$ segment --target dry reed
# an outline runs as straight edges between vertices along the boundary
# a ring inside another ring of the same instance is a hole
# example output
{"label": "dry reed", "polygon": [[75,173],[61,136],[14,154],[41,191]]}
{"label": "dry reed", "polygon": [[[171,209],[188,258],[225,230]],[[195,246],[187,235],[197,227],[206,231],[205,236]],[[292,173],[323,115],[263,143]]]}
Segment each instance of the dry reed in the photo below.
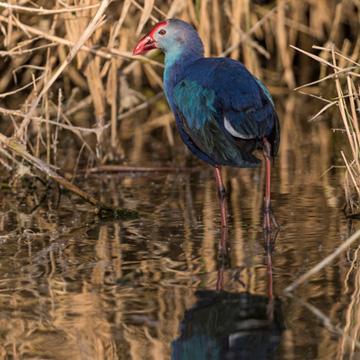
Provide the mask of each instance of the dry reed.
{"label": "dry reed", "polygon": [[[329,61],[321,57],[300,49],[296,48],[295,49],[307,55],[321,64],[331,69],[331,74],[311,83],[299,87],[294,90],[296,90],[322,83],[333,82],[333,88],[336,92],[336,97],[331,99],[326,99],[322,97],[317,98],[327,103],[311,119],[311,121],[315,120],[324,112],[330,108],[334,107],[338,108],[343,127],[333,131],[340,131],[345,133],[350,152],[341,150],[340,152],[346,168],[345,183],[346,205],[346,211],[349,217],[359,216],[360,182],[360,136],[359,123],[360,119],[359,112],[360,107],[359,94],[359,88],[356,88],[354,81],[360,77],[360,68],[358,50],[357,45],[353,49],[353,54],[343,53],[339,50],[338,51],[333,43],[326,47],[313,46],[313,48],[322,52],[322,54],[330,54],[331,58]],[[349,155],[352,160],[348,160]]]}
{"label": "dry reed", "polygon": [[[213,0],[197,2],[192,1],[128,0],[117,2],[90,0],[34,3],[26,0],[20,4],[0,3],[1,55],[0,72],[0,108],[1,116],[0,133],[20,140],[33,155],[51,164],[56,164],[75,175],[76,166],[95,162],[99,164],[136,162],[142,155],[130,156],[127,146],[130,136],[139,151],[147,145],[150,149],[165,141],[171,149],[178,143],[174,122],[162,100],[162,63],[156,55],[132,59],[131,51],[139,37],[156,21],[169,17],[177,17],[188,21],[197,28],[205,44],[207,56],[230,56],[239,59],[258,77],[265,78],[270,89],[293,88],[298,81],[312,81],[312,71],[295,56],[289,45],[305,46],[311,41],[326,45],[330,41],[342,49],[347,36],[354,44],[352,58],[359,47],[357,15],[359,4],[355,1],[349,0],[339,3],[335,0],[315,3],[309,0],[300,3],[294,0],[279,1],[271,6],[261,5],[247,1]],[[0,159],[5,168],[18,169],[17,163],[2,152]],[[67,156],[69,137],[73,139],[73,156]],[[356,110],[350,102],[349,113],[345,107],[344,114],[354,117]],[[331,53],[323,47],[324,58],[331,58]],[[5,180],[10,181],[9,171],[1,173]],[[350,80],[347,86],[356,95],[356,90]],[[145,125],[142,119],[147,117],[150,125]],[[355,169],[350,161],[350,172]],[[351,28],[345,28],[345,23],[350,24]],[[337,32],[329,31],[336,26]],[[352,153],[357,153],[355,144]]]}

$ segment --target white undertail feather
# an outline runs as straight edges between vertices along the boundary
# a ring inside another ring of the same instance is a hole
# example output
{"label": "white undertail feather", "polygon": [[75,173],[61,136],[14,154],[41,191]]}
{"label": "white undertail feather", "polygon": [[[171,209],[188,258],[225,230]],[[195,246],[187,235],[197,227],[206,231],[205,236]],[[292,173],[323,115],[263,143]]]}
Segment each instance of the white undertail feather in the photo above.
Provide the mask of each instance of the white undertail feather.
{"label": "white undertail feather", "polygon": [[243,139],[247,140],[255,138],[252,136],[248,136],[240,133],[236,131],[228,120],[224,117],[224,124],[225,128],[232,136]]}

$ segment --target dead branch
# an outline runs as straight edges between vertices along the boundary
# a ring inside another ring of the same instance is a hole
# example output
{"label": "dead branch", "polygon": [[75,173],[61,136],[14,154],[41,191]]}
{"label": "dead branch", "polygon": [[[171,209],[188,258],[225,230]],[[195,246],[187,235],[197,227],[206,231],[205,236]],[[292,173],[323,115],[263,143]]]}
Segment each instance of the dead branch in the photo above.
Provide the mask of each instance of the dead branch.
{"label": "dead branch", "polygon": [[2,147],[10,149],[41,171],[47,174],[49,177],[68,190],[76,194],[95,208],[95,212],[111,214],[116,217],[123,218],[136,218],[148,215],[146,214],[131,210],[107,205],[98,200],[91,195],[88,194],[55,172],[50,165],[27,152],[21,144],[14,140],[0,133],[0,143]]}

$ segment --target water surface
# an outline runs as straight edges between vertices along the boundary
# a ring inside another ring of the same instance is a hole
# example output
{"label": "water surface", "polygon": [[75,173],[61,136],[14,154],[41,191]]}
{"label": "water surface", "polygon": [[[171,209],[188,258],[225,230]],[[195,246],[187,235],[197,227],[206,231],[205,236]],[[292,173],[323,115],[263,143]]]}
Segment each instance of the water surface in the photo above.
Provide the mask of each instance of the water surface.
{"label": "water surface", "polygon": [[[55,186],[49,192],[41,188],[34,190],[0,191],[1,205],[0,232],[0,359],[142,359],[360,359],[360,354],[354,342],[336,333],[339,328],[351,338],[358,339],[358,304],[359,300],[358,243],[295,291],[300,300],[285,297],[283,290],[297,278],[334,251],[351,233],[356,224],[349,223],[340,209],[344,201],[342,169],[334,169],[321,176],[332,165],[340,164],[340,154],[326,120],[312,125],[306,122],[307,114],[299,111],[298,99],[290,99],[278,105],[282,124],[282,143],[272,176],[273,209],[283,229],[278,235],[271,256],[265,250],[261,216],[264,182],[264,169],[224,169],[223,173],[228,193],[229,229],[225,235],[220,228],[220,214],[213,171],[210,167],[195,160],[189,160],[195,171],[104,174],[77,179],[77,183],[106,203],[151,213],[149,217],[125,220],[101,219],[80,199],[68,193],[59,194]],[[168,165],[169,161],[160,154],[145,154],[137,164],[148,165]],[[306,305],[311,304],[326,317],[326,324]],[[180,145],[174,151],[181,156],[185,149]],[[226,237],[226,245],[222,252],[219,245]]]}

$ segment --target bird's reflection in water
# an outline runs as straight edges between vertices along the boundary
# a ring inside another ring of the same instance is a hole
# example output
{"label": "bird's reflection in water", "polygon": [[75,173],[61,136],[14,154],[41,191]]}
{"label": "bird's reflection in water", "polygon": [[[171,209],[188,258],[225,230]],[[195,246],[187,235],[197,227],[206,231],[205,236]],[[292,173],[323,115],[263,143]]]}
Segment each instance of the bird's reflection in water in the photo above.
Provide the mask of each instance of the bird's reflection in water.
{"label": "bird's reflection in water", "polygon": [[232,360],[238,359],[247,360],[257,360],[276,359],[276,350],[279,344],[284,325],[280,300],[274,297],[271,258],[271,253],[276,236],[270,242],[270,233],[265,235],[265,249],[267,253],[268,281],[268,297],[247,292],[237,293],[230,293],[223,290],[223,273],[225,268],[227,231],[223,230],[220,248],[220,264],[218,272],[217,290],[197,291],[196,295],[198,299],[196,304],[189,310],[185,312],[184,319],[181,325],[181,336],[172,342],[172,360],[215,360],[219,359]]}

